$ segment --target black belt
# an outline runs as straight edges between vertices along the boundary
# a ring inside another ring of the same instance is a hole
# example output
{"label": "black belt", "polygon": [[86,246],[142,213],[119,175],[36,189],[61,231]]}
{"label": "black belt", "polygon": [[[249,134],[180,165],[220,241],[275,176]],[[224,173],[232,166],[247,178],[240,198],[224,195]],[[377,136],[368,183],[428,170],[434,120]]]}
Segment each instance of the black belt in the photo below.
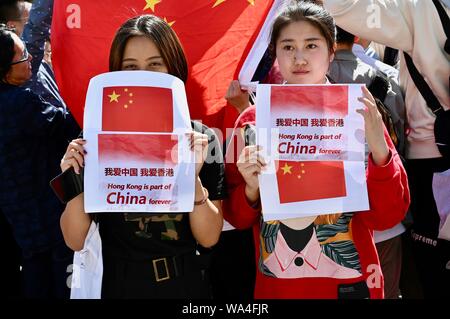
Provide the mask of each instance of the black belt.
{"label": "black belt", "polygon": [[108,269],[113,271],[114,276],[116,276],[124,271],[127,273],[126,277],[135,276],[147,280],[150,278],[151,281],[158,282],[162,282],[188,274],[196,273],[209,268],[211,258],[210,254],[195,255],[193,254],[182,254],[184,255],[170,256],[163,256],[145,260],[130,260],[130,259],[117,256],[104,256],[104,266],[108,265]]}
{"label": "black belt", "polygon": [[156,282],[159,282],[182,276],[187,273],[196,272],[196,271],[205,270],[209,268],[210,260],[210,255],[182,255],[180,256],[171,256],[156,258],[151,260],[151,270],[153,274],[153,277]]}

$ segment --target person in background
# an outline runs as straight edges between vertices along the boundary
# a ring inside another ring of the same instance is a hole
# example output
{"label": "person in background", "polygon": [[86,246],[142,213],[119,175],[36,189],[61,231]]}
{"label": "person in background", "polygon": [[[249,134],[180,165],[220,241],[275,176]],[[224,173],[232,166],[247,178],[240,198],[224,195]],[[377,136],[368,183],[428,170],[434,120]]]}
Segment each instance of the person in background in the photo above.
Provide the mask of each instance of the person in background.
{"label": "person in background", "polygon": [[[410,208],[414,222],[409,233],[414,256],[425,298],[443,298],[448,295],[450,284],[450,242],[438,238],[440,218],[436,206],[432,189],[433,174],[450,169],[450,161],[442,156],[435,142],[434,127],[436,116],[425,101],[431,96],[424,97],[417,87],[406,65],[405,53],[412,57],[413,63],[444,111],[450,110],[450,101],[449,80],[450,68],[448,46],[449,41],[444,30],[445,25],[438,12],[438,5],[447,20],[450,12],[450,0],[432,1],[416,1],[412,0],[394,1],[372,0],[323,0],[325,9],[335,18],[337,25],[359,37],[397,49],[400,57],[399,83],[404,93],[408,127],[407,128],[406,163],[412,199]],[[368,23],[368,21],[380,23]]]}
{"label": "person in background", "polygon": [[352,50],[355,55],[363,62],[369,65],[373,68],[386,74],[390,80],[394,81],[398,88],[399,82],[399,74],[398,69],[392,66],[387,64],[372,56],[366,55],[366,47],[372,43],[364,39],[358,38],[360,37],[355,37],[355,42]]}
{"label": "person in background", "polygon": [[[7,0],[4,4],[0,5],[0,23],[3,23],[13,28],[18,36],[23,38],[28,52],[34,57],[31,62],[32,68],[32,73],[31,77],[24,85],[38,95],[45,101],[55,106],[63,108],[67,114],[70,112],[59,92],[51,66],[44,60],[45,50],[45,41],[49,39],[52,16],[53,4],[53,0],[35,0],[33,4],[19,0]],[[80,130],[79,126],[74,119],[70,116],[66,124],[74,133],[69,140],[65,140],[60,136],[55,136],[55,145],[62,147],[56,151],[63,155],[66,149],[62,146],[68,143],[71,139],[75,138]]]}
{"label": "person in background", "polygon": [[25,26],[28,21],[32,4],[29,2],[21,0],[4,0],[0,5],[0,23],[5,24],[8,28],[16,30],[14,31],[21,37]]}
{"label": "person in background", "polygon": [[58,140],[70,138],[74,133],[68,124],[73,120],[64,109],[50,104],[24,86],[32,75],[31,62],[33,58],[28,52],[22,40],[10,29],[4,25],[0,25],[0,46],[2,50],[0,57],[0,177],[0,208],[11,226],[15,239],[22,251],[22,257],[24,296],[30,298],[68,298],[69,290],[66,283],[68,266],[72,263],[72,252],[65,245],[59,225],[59,218],[64,208],[55,195],[49,185],[50,180],[57,174],[60,158]]}
{"label": "person in background", "polygon": [[44,59],[46,47],[46,42],[50,37],[50,29],[52,21],[53,7],[53,0],[34,0],[30,13],[28,22],[25,26],[22,36],[28,50],[34,57],[32,63],[33,71],[32,76],[27,86],[37,94],[43,97],[44,100],[56,106],[65,108],[67,110],[66,104],[60,94],[58,86],[56,83],[54,74],[50,64]]}
{"label": "person in background", "polygon": [[[366,85],[375,97],[379,98],[390,111],[392,121],[396,130],[395,141],[398,145],[397,149],[403,151],[404,137],[405,108],[402,94],[397,84],[373,68],[356,57],[352,51],[356,37],[337,26],[337,47],[334,60],[331,64],[328,74],[336,83],[362,83]],[[384,231],[374,231],[374,239],[379,257],[385,281],[384,290],[386,299],[398,299],[400,295],[399,286],[402,263],[402,254],[401,235],[406,230],[402,223],[399,223],[392,228]],[[376,88],[371,85],[376,81],[385,81],[385,86],[380,85],[380,88]],[[369,151],[366,143],[366,159]]]}
{"label": "person in background", "polygon": [[[0,212],[0,241],[4,247],[5,255],[10,257],[4,260],[1,265],[1,269],[0,273],[6,274],[5,286],[2,292],[5,298],[16,298],[20,296],[22,291],[21,287],[22,285],[20,269],[21,265],[21,252],[19,247],[15,241],[11,228],[2,212]],[[0,4],[0,23],[8,24],[6,25],[21,34],[28,19],[31,3],[26,2],[26,3],[15,1],[5,1]]]}

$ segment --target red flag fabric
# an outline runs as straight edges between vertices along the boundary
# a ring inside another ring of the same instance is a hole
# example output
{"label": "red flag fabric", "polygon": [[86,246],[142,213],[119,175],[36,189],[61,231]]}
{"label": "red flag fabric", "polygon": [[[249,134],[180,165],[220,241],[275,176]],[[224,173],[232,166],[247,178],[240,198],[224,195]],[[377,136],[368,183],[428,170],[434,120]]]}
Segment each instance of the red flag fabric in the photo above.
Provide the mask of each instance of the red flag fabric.
{"label": "red flag fabric", "polygon": [[175,135],[155,135],[133,134],[98,134],[98,149],[100,162],[111,160],[119,161],[121,160],[145,162],[149,162],[154,164],[159,163],[169,167],[177,163],[177,146],[178,140]]}
{"label": "red flag fabric", "polygon": [[[280,203],[287,203],[341,197],[346,196],[344,165],[343,161],[277,161],[278,169],[276,173],[279,193]],[[291,112],[294,114],[315,113],[341,117],[347,116],[348,110],[348,86],[305,86],[301,87],[281,86],[275,86],[271,88],[271,113],[276,116],[280,112]]]}
{"label": "red flag fabric", "polygon": [[56,78],[62,95],[78,122],[82,124],[85,96],[90,78],[100,73],[108,72],[108,59],[110,46],[115,32],[121,24],[131,17],[142,14],[154,14],[168,21],[179,37],[185,49],[190,70],[189,78],[186,86],[191,118],[202,120],[206,125],[219,128],[232,127],[238,114],[233,107],[227,106],[224,96],[231,80],[237,77],[238,72],[272,5],[274,0],[207,0],[203,1],[193,0],[115,0],[103,1],[81,0],[55,0],[52,30],[52,46],[53,62]]}
{"label": "red flag fabric", "polygon": [[331,86],[304,86],[300,87],[284,86],[273,86],[271,89],[271,112],[276,112],[280,110],[285,111],[294,111],[298,112],[300,110],[306,112],[329,113],[336,115],[345,116],[348,112],[348,86],[342,85],[335,85]]}
{"label": "red flag fabric", "polygon": [[126,87],[115,86],[117,87],[104,87],[103,93],[102,130],[107,131],[153,132],[173,132],[173,117],[172,90],[165,88],[132,86]]}
{"label": "red flag fabric", "polygon": [[344,166],[343,162],[337,161],[304,161],[300,162],[292,161],[277,161],[278,169],[276,174],[280,200],[280,204],[287,203],[341,197],[346,196],[345,178],[344,171]]}

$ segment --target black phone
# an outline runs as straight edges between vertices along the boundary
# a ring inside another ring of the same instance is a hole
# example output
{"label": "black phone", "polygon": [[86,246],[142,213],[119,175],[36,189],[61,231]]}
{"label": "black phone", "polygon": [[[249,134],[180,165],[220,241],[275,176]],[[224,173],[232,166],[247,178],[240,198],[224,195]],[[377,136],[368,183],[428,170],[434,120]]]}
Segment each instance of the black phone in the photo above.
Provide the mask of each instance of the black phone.
{"label": "black phone", "polygon": [[61,202],[65,204],[71,200],[84,191],[84,170],[82,167],[80,170],[80,174],[76,174],[73,167],[71,167],[50,181],[50,185],[54,192]]}

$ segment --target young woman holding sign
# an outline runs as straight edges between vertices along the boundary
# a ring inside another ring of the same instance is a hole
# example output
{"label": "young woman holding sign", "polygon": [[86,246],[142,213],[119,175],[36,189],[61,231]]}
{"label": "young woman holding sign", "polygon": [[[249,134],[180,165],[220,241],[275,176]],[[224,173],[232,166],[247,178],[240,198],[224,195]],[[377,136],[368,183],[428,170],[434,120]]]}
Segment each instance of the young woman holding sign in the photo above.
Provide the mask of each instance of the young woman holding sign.
{"label": "young woman holding sign", "polygon": [[[261,214],[258,176],[267,164],[260,152],[262,146],[246,144],[235,161],[227,160],[226,169],[229,197],[224,203],[224,216],[234,226],[241,229],[253,227],[256,252],[257,272],[255,292],[255,298],[383,298],[383,280],[373,239],[373,231],[386,229],[401,221],[409,204],[409,193],[406,174],[399,157],[387,133],[373,98],[369,91],[363,86],[361,101],[366,107],[357,111],[364,117],[366,138],[370,151],[367,177],[370,211],[356,214],[350,213],[316,216],[265,222]],[[329,84],[326,75],[329,65],[334,57],[336,31],[333,19],[322,7],[311,3],[299,2],[284,9],[274,21],[272,29],[270,47],[278,62],[281,74],[287,84]],[[236,121],[235,134],[239,140],[245,138],[255,119],[255,106],[249,106]],[[244,92],[233,88],[233,83],[227,95],[227,100],[247,103]],[[247,106],[237,105],[242,109]]]}
{"label": "young woman holding sign", "polygon": [[[197,244],[206,247],[212,247],[217,241],[221,232],[223,221],[221,209],[221,200],[224,195],[224,170],[223,163],[205,158],[213,154],[215,158],[221,158],[221,148],[217,137],[212,130],[197,122],[192,122],[193,131],[191,138],[191,145],[196,157],[194,210],[188,214],[160,214],[106,213],[96,214],[102,241],[103,265],[102,298],[209,298],[209,282],[207,276],[207,257],[196,254]],[[185,82],[187,78],[187,62],[181,45],[176,35],[169,25],[161,19],[152,15],[146,15],[129,19],[117,32],[110,51],[110,71],[129,70],[143,70],[166,73],[176,76]],[[82,193],[69,201],[61,219],[61,226],[67,245],[75,251],[82,250],[93,217],[84,211],[84,195]],[[71,141],[61,162],[61,168],[63,172],[72,167],[78,175],[84,164],[84,146],[86,142],[82,138]]]}

